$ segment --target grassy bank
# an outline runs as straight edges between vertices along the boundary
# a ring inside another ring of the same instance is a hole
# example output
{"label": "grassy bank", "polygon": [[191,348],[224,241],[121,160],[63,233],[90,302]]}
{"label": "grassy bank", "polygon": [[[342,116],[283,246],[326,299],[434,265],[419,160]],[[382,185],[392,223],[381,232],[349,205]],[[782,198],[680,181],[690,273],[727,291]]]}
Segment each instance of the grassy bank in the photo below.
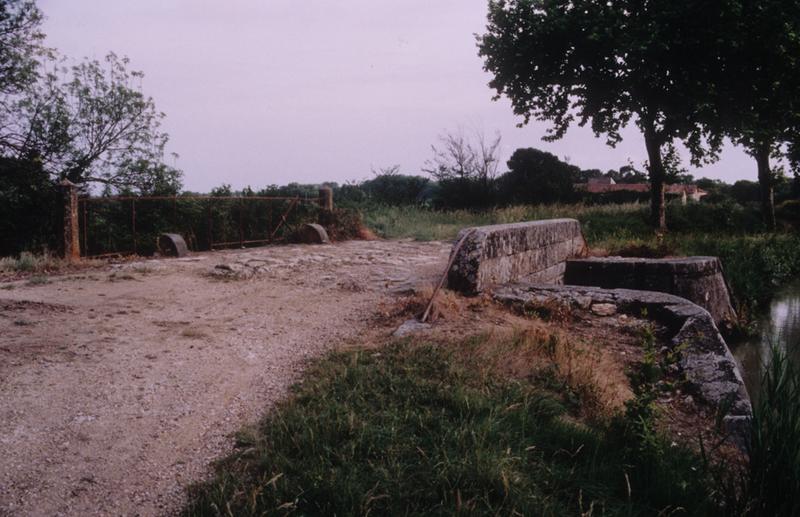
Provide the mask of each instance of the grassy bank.
{"label": "grassy bank", "polygon": [[461,211],[440,212],[412,207],[374,207],[365,211],[365,223],[380,235],[389,238],[412,238],[420,240],[452,240],[461,228],[478,225],[510,223],[529,220],[568,217],[579,220],[590,247],[614,254],[636,254],[641,251],[672,255],[713,255],[721,258],[737,307],[746,314],[762,310],[776,288],[800,275],[800,236],[796,232],[764,233],[756,211],[736,205],[672,204],[668,206],[668,224],[671,232],[658,236],[647,223],[648,208],[643,204],[591,205],[516,206],[479,212]]}
{"label": "grassy bank", "polygon": [[[698,456],[649,431],[648,420],[619,419],[590,425],[576,420],[575,401],[553,390],[554,382],[538,377],[515,378],[500,374],[490,366],[514,360],[515,343],[493,345],[501,356],[492,361],[476,351],[484,339],[480,337],[454,344],[401,342],[380,349],[339,353],[317,363],[292,398],[272,411],[258,427],[240,435],[238,451],[218,466],[216,478],[196,488],[184,515],[255,515],[293,513],[304,515],[468,514],[483,515],[708,515],[713,509],[709,480]],[[531,346],[549,346],[547,339]]]}
{"label": "grassy bank", "polygon": [[592,206],[580,205],[541,205],[517,206],[481,211],[456,210],[452,211],[437,211],[410,206],[381,206],[368,208],[364,212],[365,223],[382,237],[389,238],[413,238],[419,240],[453,240],[461,228],[473,226],[510,223],[529,220],[569,217],[580,219],[587,238],[592,244],[613,236],[620,238],[643,238],[652,233],[646,222],[647,207],[638,204]]}

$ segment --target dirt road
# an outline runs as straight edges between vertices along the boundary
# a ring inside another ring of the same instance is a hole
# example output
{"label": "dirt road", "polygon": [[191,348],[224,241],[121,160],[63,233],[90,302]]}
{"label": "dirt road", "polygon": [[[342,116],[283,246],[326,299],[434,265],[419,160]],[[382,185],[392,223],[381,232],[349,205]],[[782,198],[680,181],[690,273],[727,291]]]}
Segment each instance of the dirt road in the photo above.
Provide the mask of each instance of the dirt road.
{"label": "dirt road", "polygon": [[380,301],[417,283],[431,283],[446,263],[449,244],[400,241],[363,241],[324,246],[287,246],[202,254],[185,259],[146,261],[50,279],[49,283],[22,281],[0,287],[0,515],[166,515],[181,507],[185,486],[207,474],[209,462],[227,452],[234,431],[254,421],[296,381],[305,361],[341,343],[359,337]]}

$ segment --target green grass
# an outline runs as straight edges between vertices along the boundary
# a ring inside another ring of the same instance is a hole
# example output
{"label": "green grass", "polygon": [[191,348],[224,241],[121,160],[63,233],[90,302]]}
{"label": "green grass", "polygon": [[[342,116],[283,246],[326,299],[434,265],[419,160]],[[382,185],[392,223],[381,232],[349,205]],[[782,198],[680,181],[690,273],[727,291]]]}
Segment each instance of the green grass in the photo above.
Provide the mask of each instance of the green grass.
{"label": "green grass", "polygon": [[762,383],[762,394],[755,410],[750,445],[750,461],[745,484],[742,492],[752,515],[800,515],[800,401],[800,368],[775,348]]}
{"label": "green grass", "polygon": [[239,435],[238,451],[218,465],[215,479],[194,488],[184,515],[464,515],[707,515],[712,511],[706,475],[697,456],[657,435],[628,432],[633,427],[611,422],[590,427],[568,418],[568,403],[531,379],[514,380],[488,371],[471,352],[475,339],[457,345],[398,343],[379,349],[334,354],[314,365],[292,398],[276,407],[257,428]]}
{"label": "green grass", "polygon": [[457,210],[453,211],[439,211],[411,206],[379,206],[366,209],[364,213],[364,221],[374,231],[384,238],[413,238],[419,240],[453,240],[461,228],[472,226],[510,223],[530,220],[566,217],[577,218],[581,221],[586,238],[590,242],[595,243],[608,235],[613,234],[619,237],[642,238],[652,234],[646,222],[647,206],[632,203],[619,205],[553,205],[517,206],[480,211]]}
{"label": "green grass", "polygon": [[735,235],[713,234],[690,234],[671,237],[669,241],[680,255],[707,255],[719,257],[723,265],[724,271],[738,309],[750,313],[756,313],[765,310],[775,291],[800,276],[800,236],[796,233],[778,233],[774,234]]}

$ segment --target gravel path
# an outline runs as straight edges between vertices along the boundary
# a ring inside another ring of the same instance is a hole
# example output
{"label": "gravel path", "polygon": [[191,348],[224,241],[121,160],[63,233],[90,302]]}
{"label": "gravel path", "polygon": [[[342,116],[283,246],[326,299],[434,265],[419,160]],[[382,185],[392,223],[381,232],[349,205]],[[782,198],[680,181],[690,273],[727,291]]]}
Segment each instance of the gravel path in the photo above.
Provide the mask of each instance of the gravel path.
{"label": "gravel path", "polygon": [[0,297],[0,515],[158,515],[174,513],[182,504],[185,486],[207,475],[209,463],[229,450],[232,432],[255,420],[295,382],[306,360],[362,333],[379,302],[418,283],[431,283],[446,262],[450,244],[401,241],[359,241],[326,246],[286,246],[201,254],[185,259],[145,261],[77,275],[50,278],[51,283],[36,285],[24,282],[1,284]]}

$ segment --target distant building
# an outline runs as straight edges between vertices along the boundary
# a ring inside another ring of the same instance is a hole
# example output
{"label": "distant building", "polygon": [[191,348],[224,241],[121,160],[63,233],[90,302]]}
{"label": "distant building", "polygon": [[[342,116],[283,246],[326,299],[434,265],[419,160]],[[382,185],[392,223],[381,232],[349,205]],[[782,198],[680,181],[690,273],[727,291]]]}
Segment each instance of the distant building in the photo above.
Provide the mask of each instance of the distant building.
{"label": "distant building", "polygon": [[588,181],[588,185],[615,185],[616,183],[613,178],[607,176],[603,176],[598,178],[590,178]]}
{"label": "distant building", "polygon": [[[606,176],[597,178],[590,178],[588,183],[579,183],[574,185],[575,189],[597,194],[609,192],[617,192],[624,191],[644,193],[651,191],[649,183],[618,184],[611,178]],[[671,185],[665,185],[665,194],[680,196],[684,204],[689,200],[698,201],[708,193],[696,185],[690,184],[673,184]]]}

